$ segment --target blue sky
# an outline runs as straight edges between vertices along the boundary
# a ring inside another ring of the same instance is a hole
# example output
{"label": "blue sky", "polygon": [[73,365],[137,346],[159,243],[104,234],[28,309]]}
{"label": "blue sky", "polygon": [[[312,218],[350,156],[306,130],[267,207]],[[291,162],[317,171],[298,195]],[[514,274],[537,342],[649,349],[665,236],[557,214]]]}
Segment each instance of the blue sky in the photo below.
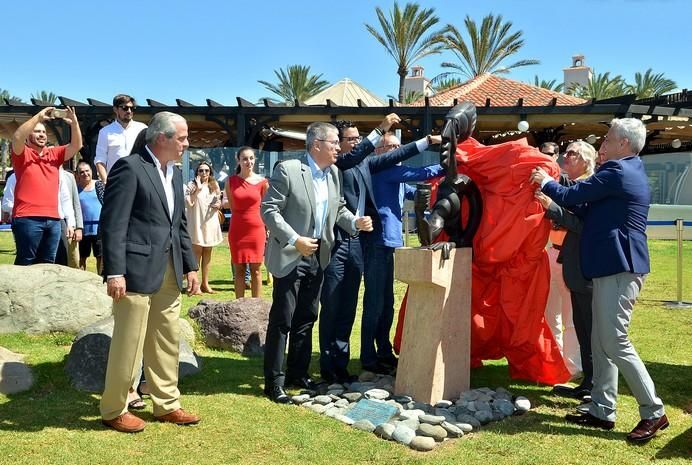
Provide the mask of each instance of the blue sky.
{"label": "blue sky", "polygon": [[[32,92],[45,89],[84,102],[88,96],[108,103],[114,94],[122,92],[134,95],[142,103],[146,97],[174,105],[177,97],[202,106],[208,97],[227,105],[235,105],[236,95],[251,101],[270,95],[256,80],[275,81],[273,70],[291,64],[309,65],[331,83],[348,76],[381,97],[397,93],[398,80],[394,61],[364,28],[364,23],[376,24],[375,5],[388,10],[394,1],[359,1],[335,2],[304,0],[283,1],[159,0],[145,1],[17,1],[3,2],[0,87],[27,100]],[[561,1],[501,0],[419,1],[423,7],[434,7],[442,23],[451,23],[462,29],[465,14],[479,21],[488,13],[501,14],[524,33],[525,45],[516,59],[538,58],[542,64],[513,71],[508,77],[529,82],[535,76],[562,81],[562,69],[571,64],[571,55],[581,53],[596,72],[611,71],[633,81],[634,73],[650,67],[676,81],[680,89],[692,87],[692,28],[688,27],[692,4],[689,0],[565,0]],[[450,54],[429,56],[420,62],[429,78],[440,72],[439,63],[452,59]]]}

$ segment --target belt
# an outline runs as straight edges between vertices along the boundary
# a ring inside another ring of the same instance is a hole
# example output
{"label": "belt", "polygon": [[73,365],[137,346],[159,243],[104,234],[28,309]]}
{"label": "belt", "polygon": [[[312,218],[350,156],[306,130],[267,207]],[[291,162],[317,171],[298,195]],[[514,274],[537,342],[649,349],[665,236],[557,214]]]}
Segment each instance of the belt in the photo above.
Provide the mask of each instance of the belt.
{"label": "belt", "polygon": [[562,248],[562,246],[557,244],[552,244],[552,247],[557,250],[561,250]]}

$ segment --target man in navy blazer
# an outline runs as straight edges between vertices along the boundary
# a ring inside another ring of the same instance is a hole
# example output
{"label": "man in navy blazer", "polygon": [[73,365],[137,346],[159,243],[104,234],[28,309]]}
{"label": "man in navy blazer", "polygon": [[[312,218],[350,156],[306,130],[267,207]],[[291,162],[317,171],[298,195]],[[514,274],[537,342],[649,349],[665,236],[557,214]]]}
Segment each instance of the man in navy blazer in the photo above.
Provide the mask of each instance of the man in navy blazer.
{"label": "man in navy blazer", "polygon": [[[332,259],[326,270],[320,299],[321,307],[319,326],[320,346],[320,366],[322,378],[329,382],[347,382],[353,380],[347,369],[350,356],[350,336],[355,318],[359,289],[364,267],[364,260],[361,241],[367,233],[361,233],[359,237],[352,237],[337,226],[335,230],[336,243],[332,253]],[[426,149],[428,145],[428,139],[424,138],[416,143],[409,144],[384,156],[368,157],[354,166],[345,164],[345,160],[337,160],[336,165],[342,172],[343,182],[343,194],[349,211],[370,216],[375,225],[381,221],[377,213],[377,205],[373,195],[372,175],[382,170],[408,159]],[[342,152],[360,151],[366,146],[370,153],[383,135],[393,124],[399,121],[399,116],[390,113],[367,138],[363,139],[358,130],[350,121],[339,121],[336,125],[338,129]],[[434,142],[439,143],[439,136],[430,137],[437,138]]]}
{"label": "man in navy blazer", "polygon": [[608,430],[614,427],[618,380],[618,371],[622,374],[639,405],[641,421],[626,437],[631,442],[645,442],[653,438],[659,429],[665,429],[669,425],[661,399],[657,395],[653,381],[627,336],[634,304],[641,290],[646,274],[650,271],[647,238],[645,232],[650,200],[650,193],[647,177],[638,154],[645,145],[646,129],[640,120],[632,118],[614,120],[598,151],[603,163],[593,176],[568,188],[560,186],[538,167],[532,174],[531,180],[541,185],[541,190],[559,205],[570,209],[584,220],[580,246],[580,256],[583,275],[593,281],[593,306],[592,351],[594,372],[592,398],[588,406],[588,412],[565,416],[567,421]]}

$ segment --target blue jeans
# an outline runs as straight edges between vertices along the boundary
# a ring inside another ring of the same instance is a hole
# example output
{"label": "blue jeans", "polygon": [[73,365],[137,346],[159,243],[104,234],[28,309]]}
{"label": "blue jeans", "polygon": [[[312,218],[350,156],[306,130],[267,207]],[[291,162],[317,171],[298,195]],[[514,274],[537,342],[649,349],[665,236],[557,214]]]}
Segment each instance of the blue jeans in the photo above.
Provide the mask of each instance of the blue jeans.
{"label": "blue jeans", "polygon": [[372,366],[380,359],[393,357],[393,348],[389,338],[394,316],[394,248],[380,244],[376,244],[374,239],[369,238],[363,241],[364,271],[364,280],[365,284],[361,334],[361,362],[363,366]]}
{"label": "blue jeans", "polygon": [[61,233],[60,220],[46,217],[20,217],[13,219],[12,225],[12,229],[16,246],[16,252],[15,265],[30,265],[38,263],[54,263],[59,240]]}
{"label": "blue jeans", "polygon": [[319,318],[320,366],[322,376],[326,377],[346,369],[350,358],[350,336],[355,319],[361,278],[363,271],[363,257],[359,238],[348,238],[341,241],[337,241],[332,251],[331,260],[324,272],[324,279],[320,297],[321,307]]}

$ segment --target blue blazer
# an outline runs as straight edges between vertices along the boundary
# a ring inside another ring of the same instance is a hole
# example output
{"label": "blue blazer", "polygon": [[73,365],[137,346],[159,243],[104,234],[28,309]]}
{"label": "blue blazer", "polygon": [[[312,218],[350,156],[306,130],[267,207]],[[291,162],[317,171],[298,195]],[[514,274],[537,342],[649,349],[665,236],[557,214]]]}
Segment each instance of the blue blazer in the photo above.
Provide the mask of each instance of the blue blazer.
{"label": "blue blazer", "polygon": [[612,275],[623,272],[640,273],[644,274],[650,271],[647,237],[645,232],[651,196],[647,179],[641,159],[637,155],[617,160],[611,160],[603,164],[593,176],[568,188],[552,180],[541,189],[560,206],[567,207],[584,220],[580,244],[580,255],[583,275],[588,279]]}
{"label": "blue blazer", "polygon": [[[376,226],[380,221],[377,204],[373,192],[372,175],[408,159],[419,153],[416,143],[412,142],[385,154],[370,156],[363,159],[354,165],[352,161],[358,159],[354,157],[337,160],[335,164],[342,172],[343,183],[342,191],[347,207],[354,214],[358,204],[358,196],[356,188],[356,176],[366,188],[366,203],[365,214],[370,216]],[[349,235],[337,226],[335,232],[338,239],[342,240]],[[353,149],[360,155],[360,146],[373,146],[367,138]]]}

